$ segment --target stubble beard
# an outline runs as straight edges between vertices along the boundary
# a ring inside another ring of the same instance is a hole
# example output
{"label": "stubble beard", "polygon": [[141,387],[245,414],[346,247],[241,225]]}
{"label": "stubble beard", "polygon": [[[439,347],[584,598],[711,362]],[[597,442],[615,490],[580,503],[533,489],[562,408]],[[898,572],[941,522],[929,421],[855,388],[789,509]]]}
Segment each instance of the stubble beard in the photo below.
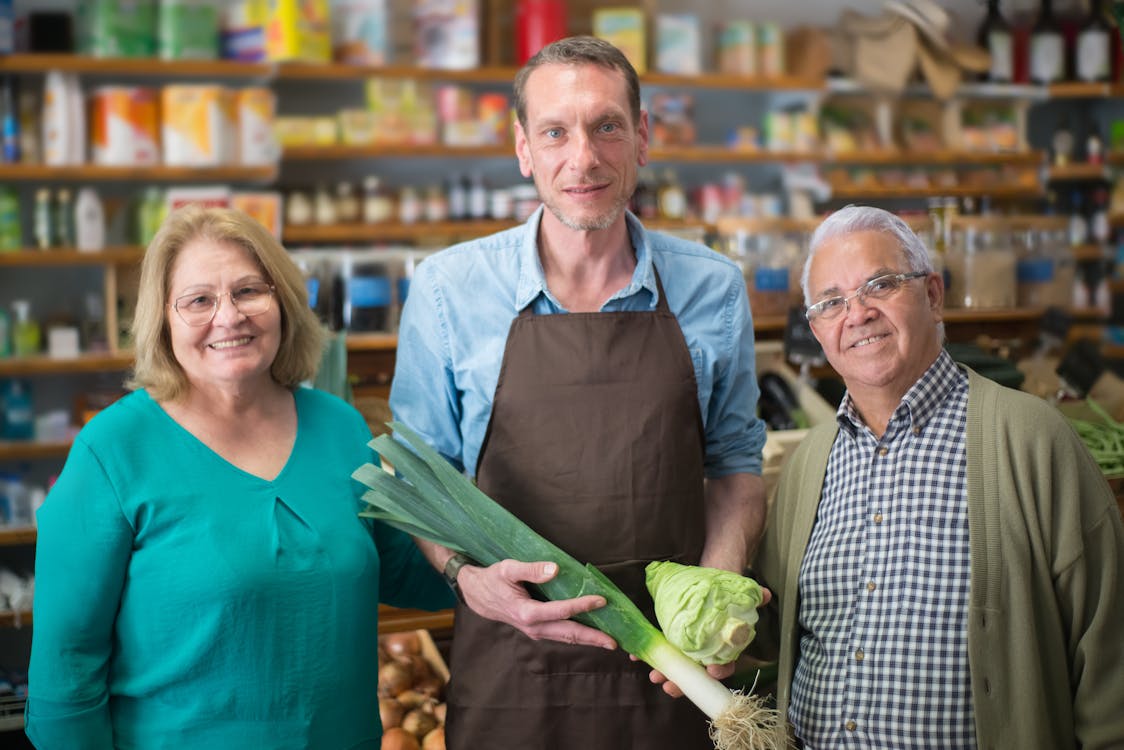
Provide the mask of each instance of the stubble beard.
{"label": "stubble beard", "polygon": [[543,201],[546,208],[567,228],[574,231],[596,231],[608,229],[620,218],[627,204],[627,198],[617,198],[609,209],[599,215],[585,219],[578,219],[566,214],[552,201]]}

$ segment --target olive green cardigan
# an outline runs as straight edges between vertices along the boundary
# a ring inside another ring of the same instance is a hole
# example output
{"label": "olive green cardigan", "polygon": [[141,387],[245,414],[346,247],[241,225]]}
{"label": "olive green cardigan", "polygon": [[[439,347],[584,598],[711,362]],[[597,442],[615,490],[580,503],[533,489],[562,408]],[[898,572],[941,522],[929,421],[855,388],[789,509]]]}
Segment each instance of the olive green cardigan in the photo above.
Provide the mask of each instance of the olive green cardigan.
{"label": "olive green cardigan", "polygon": [[[999,386],[969,370],[966,449],[971,571],[968,646],[977,740],[979,748],[1095,749],[1124,746],[1124,529],[1113,493],[1095,463],[1059,411],[1035,396]],[[814,428],[785,464],[756,568],[775,594],[780,609],[779,638],[778,706],[786,716],[798,647],[798,575],[819,505],[828,456],[839,426],[834,422]]]}

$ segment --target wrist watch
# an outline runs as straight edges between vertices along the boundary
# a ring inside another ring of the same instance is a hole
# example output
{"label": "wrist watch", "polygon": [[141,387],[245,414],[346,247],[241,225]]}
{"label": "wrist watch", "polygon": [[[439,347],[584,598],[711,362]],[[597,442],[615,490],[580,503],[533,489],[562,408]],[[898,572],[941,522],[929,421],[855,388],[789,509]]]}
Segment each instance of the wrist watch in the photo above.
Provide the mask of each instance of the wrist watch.
{"label": "wrist watch", "polygon": [[449,585],[452,589],[457,598],[462,604],[466,604],[464,597],[457,580],[459,573],[464,566],[477,564],[472,559],[460,553],[454,553],[447,561],[444,566],[443,575]]}

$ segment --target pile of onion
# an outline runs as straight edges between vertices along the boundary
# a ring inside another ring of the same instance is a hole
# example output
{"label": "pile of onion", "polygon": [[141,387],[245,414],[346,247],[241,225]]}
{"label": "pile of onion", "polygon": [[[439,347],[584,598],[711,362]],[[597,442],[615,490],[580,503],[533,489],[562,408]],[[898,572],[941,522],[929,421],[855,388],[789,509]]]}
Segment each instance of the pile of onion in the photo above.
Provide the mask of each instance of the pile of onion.
{"label": "pile of onion", "polygon": [[379,638],[379,710],[384,732],[381,750],[445,750],[444,726],[445,712],[444,694],[445,680],[423,656],[421,639],[416,631],[385,634]]}

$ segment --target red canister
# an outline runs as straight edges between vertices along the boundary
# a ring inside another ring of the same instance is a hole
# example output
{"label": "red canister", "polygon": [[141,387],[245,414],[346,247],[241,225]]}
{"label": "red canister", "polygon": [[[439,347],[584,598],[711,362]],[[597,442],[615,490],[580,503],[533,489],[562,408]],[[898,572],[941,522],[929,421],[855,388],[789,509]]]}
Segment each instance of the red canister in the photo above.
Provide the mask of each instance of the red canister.
{"label": "red canister", "polygon": [[521,65],[546,45],[563,38],[567,35],[566,22],[566,9],[564,0],[518,0],[516,4],[515,20],[516,40],[516,64]]}

